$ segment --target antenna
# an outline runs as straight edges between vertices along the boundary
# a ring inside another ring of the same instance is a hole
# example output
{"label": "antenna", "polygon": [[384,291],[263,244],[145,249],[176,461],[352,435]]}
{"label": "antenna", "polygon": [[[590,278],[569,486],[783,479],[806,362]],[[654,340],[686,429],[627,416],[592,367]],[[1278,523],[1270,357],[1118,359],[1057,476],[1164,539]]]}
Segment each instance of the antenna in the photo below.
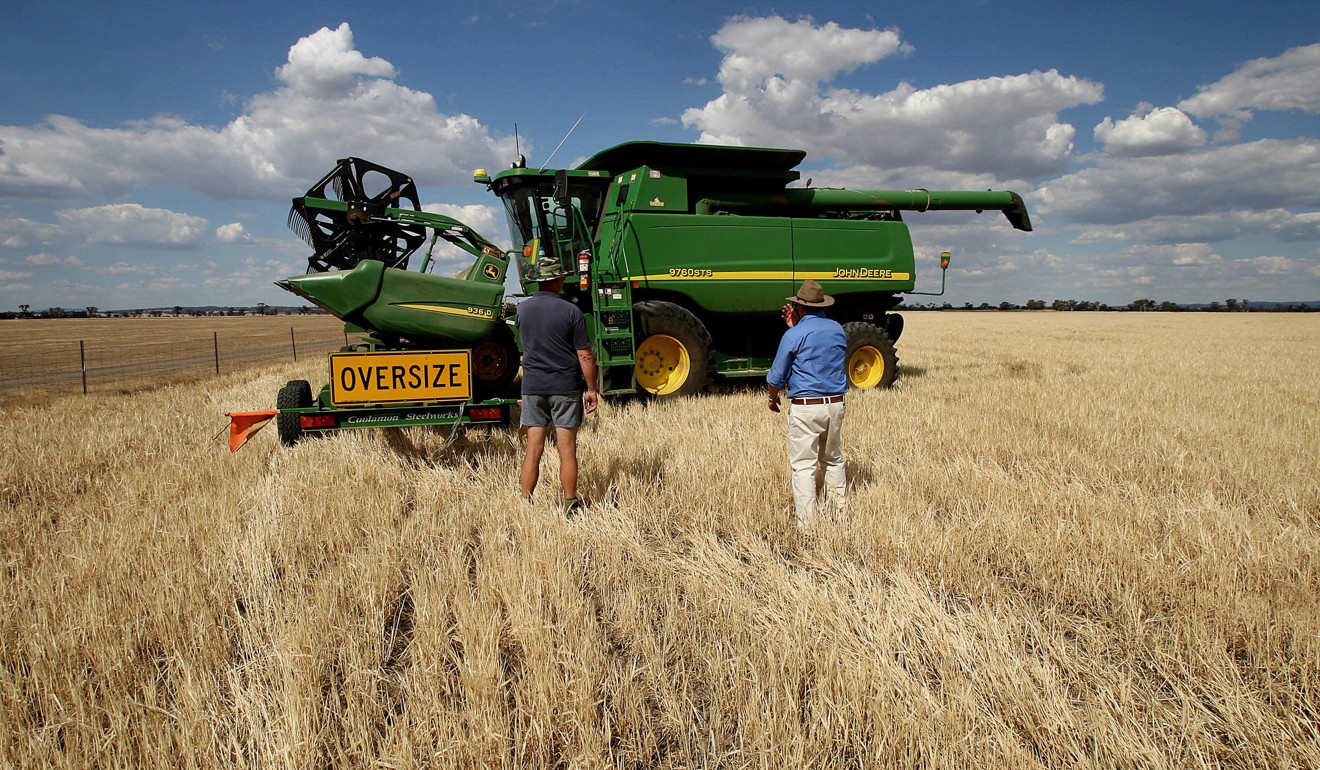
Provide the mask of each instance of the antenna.
{"label": "antenna", "polygon": [[585,117],[585,113],[576,120],[565,136],[547,158],[544,165],[538,171],[544,171],[548,166],[550,161],[575,129],[580,122]]}
{"label": "antenna", "polygon": [[516,121],[514,127],[515,131],[515,158],[511,166],[513,168],[526,168],[526,158],[521,154],[520,150],[519,135]]}

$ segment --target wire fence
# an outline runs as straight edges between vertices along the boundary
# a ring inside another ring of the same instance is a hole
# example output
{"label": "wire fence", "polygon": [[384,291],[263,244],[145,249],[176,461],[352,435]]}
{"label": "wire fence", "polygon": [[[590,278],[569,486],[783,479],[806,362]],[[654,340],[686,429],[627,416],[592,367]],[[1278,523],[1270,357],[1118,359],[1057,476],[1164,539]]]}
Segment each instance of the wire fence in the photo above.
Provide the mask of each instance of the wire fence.
{"label": "wire fence", "polygon": [[296,331],[290,326],[287,331],[255,333],[212,332],[174,340],[127,342],[96,340],[68,340],[36,343],[25,348],[22,356],[0,356],[0,393],[26,392],[32,395],[86,394],[100,390],[146,388],[162,384],[232,372],[261,363],[327,354],[338,350],[350,341],[344,333]]}

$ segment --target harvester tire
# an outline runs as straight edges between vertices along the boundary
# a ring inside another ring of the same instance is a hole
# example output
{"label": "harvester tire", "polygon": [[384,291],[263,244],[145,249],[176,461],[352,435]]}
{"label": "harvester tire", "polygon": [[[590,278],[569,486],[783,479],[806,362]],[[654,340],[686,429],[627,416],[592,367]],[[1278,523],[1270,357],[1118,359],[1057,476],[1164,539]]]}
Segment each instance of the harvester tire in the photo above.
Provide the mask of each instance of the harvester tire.
{"label": "harvester tire", "polygon": [[501,322],[490,336],[472,348],[472,365],[474,396],[479,400],[509,395],[510,386],[517,374],[520,363],[520,356],[510,328]]}
{"label": "harvester tire", "polygon": [[[312,406],[313,402],[310,384],[305,380],[294,380],[289,382],[278,391],[276,402],[277,409],[304,408]],[[299,415],[281,413],[276,416],[277,429],[281,443],[286,446],[293,446],[302,438],[303,432]]]}
{"label": "harvester tire", "polygon": [[847,340],[845,364],[849,388],[889,388],[898,375],[898,359],[894,345],[886,333],[874,324],[866,322],[851,322],[843,325]]}
{"label": "harvester tire", "polygon": [[673,303],[661,301],[638,302],[634,307],[640,333],[635,355],[634,378],[639,392],[654,398],[666,398],[695,395],[707,387],[715,363],[711,336],[702,322],[689,310]]}

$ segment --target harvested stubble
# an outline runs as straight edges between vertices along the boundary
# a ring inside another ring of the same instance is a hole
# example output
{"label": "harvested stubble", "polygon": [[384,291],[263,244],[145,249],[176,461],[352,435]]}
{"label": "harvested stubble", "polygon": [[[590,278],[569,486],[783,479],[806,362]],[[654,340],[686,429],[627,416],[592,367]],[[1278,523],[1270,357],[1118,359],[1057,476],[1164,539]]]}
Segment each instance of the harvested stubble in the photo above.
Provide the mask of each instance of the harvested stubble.
{"label": "harvested stubble", "polygon": [[[1313,315],[916,314],[902,343],[906,375],[896,390],[851,394],[845,443],[853,492],[851,516],[801,539],[791,525],[783,427],[752,388],[669,405],[606,404],[582,435],[582,489],[592,505],[571,522],[557,515],[553,485],[526,507],[516,492],[518,448],[508,434],[468,435],[442,455],[443,431],[361,431],[280,449],[271,430],[233,457],[216,436],[225,410],[266,408],[286,378],[324,379],[319,363],[292,365],[132,396],[79,398],[3,413],[3,609],[0,630],[0,765],[19,767],[802,767],[1319,767],[1320,531],[1320,338]],[[556,481],[555,453],[548,451],[542,484]]]}

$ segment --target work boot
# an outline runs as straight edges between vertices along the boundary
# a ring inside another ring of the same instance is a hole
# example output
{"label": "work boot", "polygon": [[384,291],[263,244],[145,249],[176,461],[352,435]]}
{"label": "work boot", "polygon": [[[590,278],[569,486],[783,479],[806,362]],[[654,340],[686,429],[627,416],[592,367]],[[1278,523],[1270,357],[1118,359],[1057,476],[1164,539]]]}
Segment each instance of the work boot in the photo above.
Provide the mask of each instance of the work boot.
{"label": "work boot", "polygon": [[582,500],[578,497],[565,498],[562,503],[563,512],[567,518],[571,519],[580,510],[583,505]]}

